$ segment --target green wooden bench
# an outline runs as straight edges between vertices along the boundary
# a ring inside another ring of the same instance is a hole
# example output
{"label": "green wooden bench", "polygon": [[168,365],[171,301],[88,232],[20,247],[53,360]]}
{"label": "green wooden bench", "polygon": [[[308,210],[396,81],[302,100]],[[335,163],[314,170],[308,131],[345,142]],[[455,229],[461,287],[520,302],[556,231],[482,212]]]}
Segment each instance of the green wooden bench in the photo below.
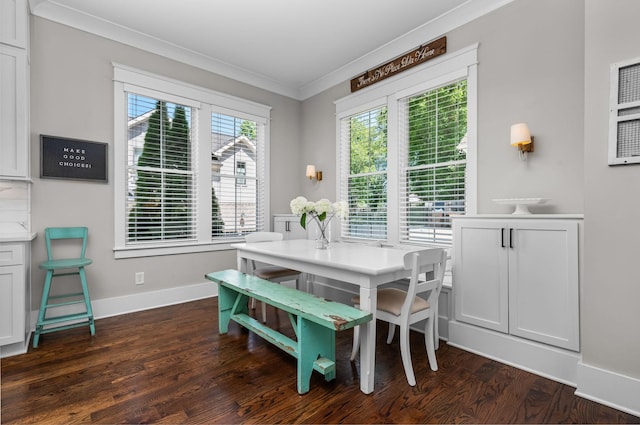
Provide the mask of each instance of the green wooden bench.
{"label": "green wooden bench", "polygon": [[[329,381],[335,378],[335,332],[352,328],[372,320],[372,314],[341,303],[329,301],[320,297],[234,270],[226,270],[205,274],[206,278],[217,283],[219,288],[218,309],[220,334],[228,333],[228,326],[230,319],[254,332],[297,359],[297,392],[303,394],[309,391],[311,376],[313,369],[324,375],[325,380]],[[248,303],[249,298],[254,298],[287,312],[293,327],[297,340],[292,339],[249,316]]]}

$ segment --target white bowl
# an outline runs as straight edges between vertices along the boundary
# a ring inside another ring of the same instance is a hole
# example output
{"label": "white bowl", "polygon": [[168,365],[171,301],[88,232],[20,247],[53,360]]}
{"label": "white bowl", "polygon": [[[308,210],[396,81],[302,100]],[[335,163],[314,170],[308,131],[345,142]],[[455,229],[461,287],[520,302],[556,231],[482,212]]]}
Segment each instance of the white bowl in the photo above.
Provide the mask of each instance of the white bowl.
{"label": "white bowl", "polygon": [[541,198],[510,198],[508,199],[493,199],[493,202],[503,205],[510,205],[515,207],[515,211],[511,214],[518,215],[522,215],[531,214],[528,207],[531,205],[537,205],[546,203],[549,199]]}

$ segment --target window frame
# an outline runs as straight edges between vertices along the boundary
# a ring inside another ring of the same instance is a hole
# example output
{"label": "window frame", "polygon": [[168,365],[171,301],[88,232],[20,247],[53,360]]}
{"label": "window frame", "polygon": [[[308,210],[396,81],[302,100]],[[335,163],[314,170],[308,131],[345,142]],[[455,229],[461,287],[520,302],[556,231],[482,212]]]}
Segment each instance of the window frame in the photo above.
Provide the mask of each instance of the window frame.
{"label": "window frame", "polygon": [[[344,169],[350,165],[342,159],[347,148],[341,138],[343,119],[380,106],[387,106],[388,115],[387,130],[387,183],[388,187],[387,202],[387,239],[382,242],[396,245],[403,244],[424,245],[400,240],[400,232],[399,147],[399,103],[402,98],[442,86],[463,79],[467,79],[467,161],[465,181],[466,215],[473,215],[477,214],[477,92],[478,88],[477,73],[477,55],[478,43],[444,55],[362,90],[336,101],[336,160],[339,165],[339,175],[337,181],[336,193],[343,200],[345,177],[349,171]],[[344,240],[359,240],[349,236],[341,235]]]}
{"label": "window frame", "polygon": [[[257,166],[262,167],[263,182],[259,186],[260,193],[259,198],[263,203],[260,211],[263,229],[268,230],[270,205],[269,182],[269,143],[271,107],[170,78],[137,69],[112,62],[114,75],[114,210],[114,258],[129,258],[211,251],[231,249],[230,244],[244,239],[240,236],[222,239],[211,239],[211,160],[210,156],[211,144],[211,111],[228,111],[234,115],[255,121],[262,128],[263,148],[263,157]],[[192,137],[196,144],[193,149],[193,166],[195,170],[195,195],[197,202],[195,217],[196,223],[196,236],[194,240],[168,241],[159,241],[132,245],[127,243],[127,223],[126,200],[128,191],[127,176],[127,129],[128,119],[127,96],[129,92],[193,107],[192,120]]]}

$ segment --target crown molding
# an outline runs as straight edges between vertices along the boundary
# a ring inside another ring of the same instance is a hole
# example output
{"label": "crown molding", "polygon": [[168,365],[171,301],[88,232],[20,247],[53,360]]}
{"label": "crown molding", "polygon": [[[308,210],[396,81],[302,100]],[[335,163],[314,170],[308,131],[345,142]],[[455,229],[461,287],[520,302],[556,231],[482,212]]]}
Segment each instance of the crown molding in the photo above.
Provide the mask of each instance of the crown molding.
{"label": "crown molding", "polygon": [[366,70],[374,67],[415,47],[450,31],[509,3],[514,0],[470,0],[447,13],[426,23],[406,34],[391,41],[369,53],[330,73],[316,80],[298,87],[290,86],[265,76],[176,45],[129,29],[61,5],[54,0],[29,0],[31,13],[36,16],[156,54],[278,94],[302,101],[350,79]]}

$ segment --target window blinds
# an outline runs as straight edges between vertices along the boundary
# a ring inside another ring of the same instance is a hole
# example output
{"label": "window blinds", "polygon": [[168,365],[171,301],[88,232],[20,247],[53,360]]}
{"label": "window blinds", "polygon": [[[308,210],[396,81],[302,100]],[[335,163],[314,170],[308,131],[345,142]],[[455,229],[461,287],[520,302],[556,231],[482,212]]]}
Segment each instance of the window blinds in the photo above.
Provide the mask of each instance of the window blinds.
{"label": "window blinds", "polygon": [[452,241],[451,222],[451,215],[465,213],[465,185],[466,151],[463,140],[467,130],[467,88],[466,79],[455,83],[404,98],[399,100],[399,175],[400,241],[415,243],[430,243],[450,245]]}
{"label": "window blinds", "polygon": [[351,116],[342,119],[340,132],[341,142],[341,199],[348,201],[349,216],[342,220],[342,235],[346,237],[368,239],[386,239],[387,235],[387,107],[380,107]]}
{"label": "window blinds", "polygon": [[264,199],[264,190],[259,190],[264,183],[264,168],[261,164],[264,153],[264,126],[254,121],[220,113],[213,113],[211,117],[212,122],[211,143],[212,195],[212,238],[238,236],[264,229],[263,217]]}
{"label": "window blinds", "polygon": [[193,148],[191,137],[191,107],[151,98],[128,92],[127,183],[127,243],[173,240],[191,240],[195,238],[195,221],[196,199],[194,195],[194,172],[192,164]]}

